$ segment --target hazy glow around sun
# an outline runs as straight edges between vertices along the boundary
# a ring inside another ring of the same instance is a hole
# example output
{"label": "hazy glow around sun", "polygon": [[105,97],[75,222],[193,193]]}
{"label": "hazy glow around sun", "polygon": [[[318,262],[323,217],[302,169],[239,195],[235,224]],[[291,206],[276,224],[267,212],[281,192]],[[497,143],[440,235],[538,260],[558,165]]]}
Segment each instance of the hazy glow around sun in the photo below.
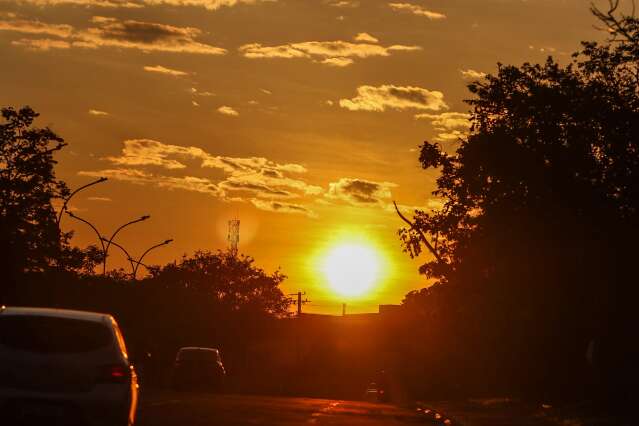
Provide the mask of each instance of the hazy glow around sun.
{"label": "hazy glow around sun", "polygon": [[375,285],[380,278],[381,264],[381,259],[377,252],[373,247],[356,243],[348,243],[339,245],[330,250],[323,259],[321,269],[325,276],[332,290],[340,296],[360,296],[370,291]]}

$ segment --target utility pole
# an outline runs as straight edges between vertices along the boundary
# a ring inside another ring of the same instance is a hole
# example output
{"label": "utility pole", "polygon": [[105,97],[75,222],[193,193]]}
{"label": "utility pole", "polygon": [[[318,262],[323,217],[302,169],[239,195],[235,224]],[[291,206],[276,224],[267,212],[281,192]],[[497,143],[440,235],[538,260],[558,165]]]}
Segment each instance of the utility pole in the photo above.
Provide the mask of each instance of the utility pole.
{"label": "utility pole", "polygon": [[301,317],[302,313],[302,305],[310,302],[307,298],[304,300],[302,300],[302,296],[307,294],[304,292],[298,291],[300,292],[289,294],[289,296],[297,296],[297,300],[293,302],[293,303],[297,305],[297,314],[298,318]]}
{"label": "utility pole", "polygon": [[346,303],[343,303],[342,306],[342,316],[346,316]]}

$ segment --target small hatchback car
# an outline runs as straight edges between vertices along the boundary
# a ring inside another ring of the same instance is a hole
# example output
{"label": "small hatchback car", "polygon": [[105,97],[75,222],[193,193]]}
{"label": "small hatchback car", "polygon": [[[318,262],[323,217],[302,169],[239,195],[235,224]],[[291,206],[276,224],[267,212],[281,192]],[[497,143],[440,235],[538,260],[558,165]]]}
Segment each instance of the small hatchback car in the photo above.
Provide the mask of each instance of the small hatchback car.
{"label": "small hatchback car", "polygon": [[197,347],[183,347],[178,351],[173,369],[172,381],[174,389],[179,390],[195,389],[210,390],[221,390],[226,373],[218,349]]}
{"label": "small hatchback car", "polygon": [[129,426],[134,424],[138,397],[137,377],[132,365],[129,361],[123,337],[112,315],[88,312],[56,309],[0,307],[0,411],[4,420],[11,419],[5,424],[17,425],[48,424]]}

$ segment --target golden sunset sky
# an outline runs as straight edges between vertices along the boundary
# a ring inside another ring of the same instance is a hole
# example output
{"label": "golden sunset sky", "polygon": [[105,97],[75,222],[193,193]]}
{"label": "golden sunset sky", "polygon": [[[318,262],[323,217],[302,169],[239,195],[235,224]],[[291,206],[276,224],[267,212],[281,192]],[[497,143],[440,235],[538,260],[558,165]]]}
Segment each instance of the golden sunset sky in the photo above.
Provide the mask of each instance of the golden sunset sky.
{"label": "golden sunset sky", "polygon": [[[268,0],[0,0],[0,105],[29,105],[42,114],[38,126],[49,125],[70,144],[58,157],[57,174],[73,188],[104,175],[109,181],[79,194],[71,204],[77,214],[93,222],[105,235],[132,218],[149,213],[152,219],[122,232],[118,241],[136,255],[165,238],[176,239],[170,246],[157,250],[146,259],[150,264],[163,264],[196,250],[226,248],[227,221],[237,215],[241,221],[240,251],[251,255],[269,272],[280,266],[288,278],[283,287],[287,293],[304,290],[313,302],[305,307],[307,312],[341,313],[341,302],[348,302],[348,312],[375,312],[379,303],[399,303],[407,292],[429,284],[416,270],[427,258],[412,260],[402,252],[396,232],[402,223],[391,209],[393,199],[409,210],[436,208],[439,202],[431,197],[436,175],[419,168],[417,148],[423,140],[439,141],[452,152],[458,136],[467,130],[466,84],[496,70],[496,63],[542,62],[548,54],[566,63],[581,40],[600,38],[586,0]],[[335,245],[355,241],[373,247],[385,261],[381,277],[373,290],[353,300],[333,294],[319,269],[322,257]],[[65,217],[63,229],[77,231],[73,242],[81,246],[97,243],[90,229]],[[125,266],[125,259],[113,250],[110,265]]]}

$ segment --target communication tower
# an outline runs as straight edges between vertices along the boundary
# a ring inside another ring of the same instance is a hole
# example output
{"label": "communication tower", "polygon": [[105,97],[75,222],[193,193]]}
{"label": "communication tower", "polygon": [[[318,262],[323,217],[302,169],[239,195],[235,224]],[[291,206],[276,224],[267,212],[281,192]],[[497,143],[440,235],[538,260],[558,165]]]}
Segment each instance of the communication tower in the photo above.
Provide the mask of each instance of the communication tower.
{"label": "communication tower", "polygon": [[239,237],[240,227],[240,219],[233,219],[228,221],[228,236],[227,238],[229,246],[229,250],[235,255],[237,254],[238,250]]}

